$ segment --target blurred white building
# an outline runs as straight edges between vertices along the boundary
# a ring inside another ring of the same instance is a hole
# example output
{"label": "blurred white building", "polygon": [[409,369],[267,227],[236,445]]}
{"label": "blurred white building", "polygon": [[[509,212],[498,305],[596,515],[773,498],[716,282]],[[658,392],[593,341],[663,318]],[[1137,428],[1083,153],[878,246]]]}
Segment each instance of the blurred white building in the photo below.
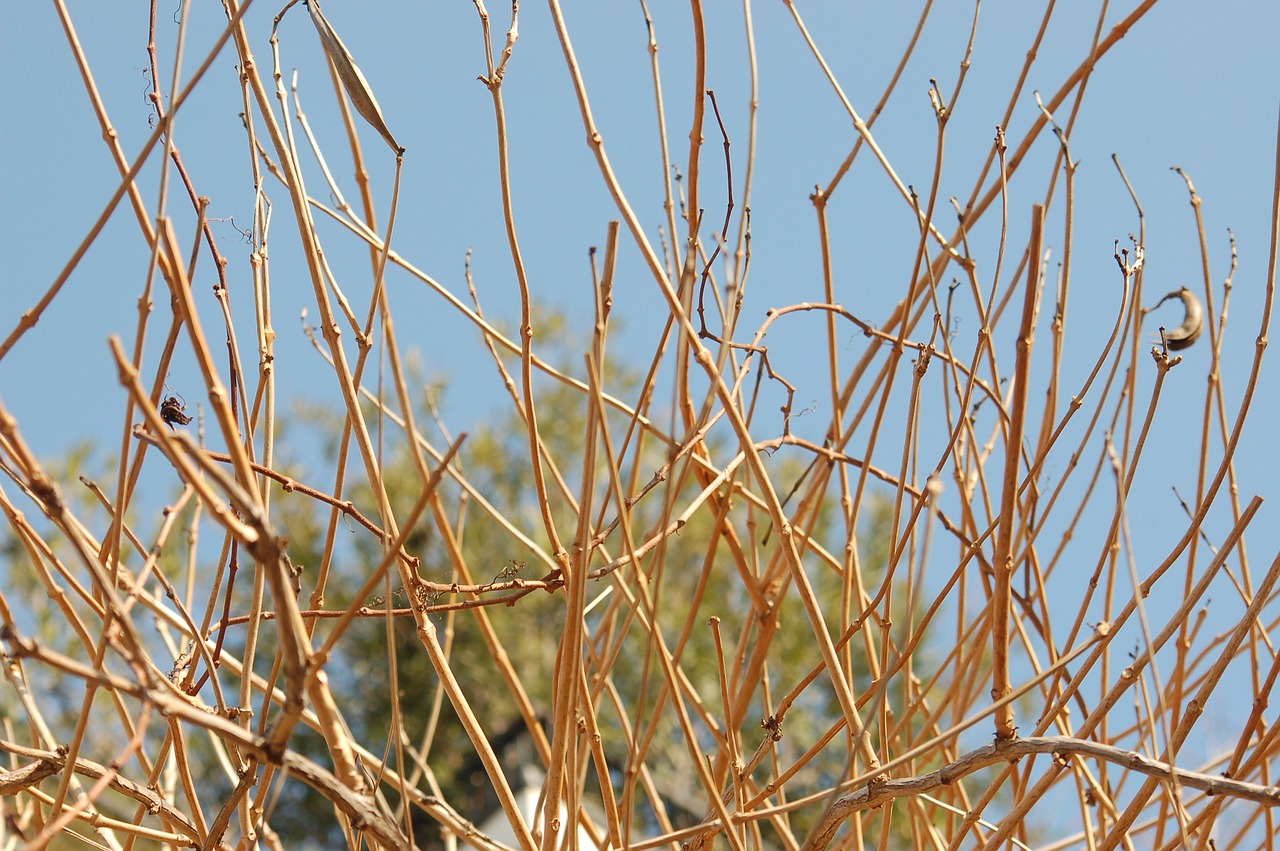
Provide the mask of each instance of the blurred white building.
{"label": "blurred white building", "polygon": [[[540,828],[543,817],[540,801],[545,775],[542,770],[532,765],[523,765],[519,771],[518,782],[513,789],[519,811],[532,832]],[[513,848],[519,848],[519,844],[504,812],[499,808],[478,826],[488,838]],[[588,833],[570,817],[562,801],[560,808],[561,825],[576,825],[577,847],[581,851],[603,851],[591,839]],[[569,848],[567,830],[562,836],[561,848]]]}

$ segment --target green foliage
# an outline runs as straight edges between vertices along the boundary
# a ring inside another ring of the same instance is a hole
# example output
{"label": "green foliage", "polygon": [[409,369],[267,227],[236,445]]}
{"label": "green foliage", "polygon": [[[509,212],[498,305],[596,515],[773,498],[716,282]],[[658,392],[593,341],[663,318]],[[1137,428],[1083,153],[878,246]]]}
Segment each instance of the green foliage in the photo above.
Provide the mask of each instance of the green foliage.
{"label": "green foliage", "polygon": [[[345,636],[330,677],[333,689],[363,695],[347,718],[356,739],[395,760],[396,733],[429,764],[443,798],[477,821],[493,803],[488,784],[456,713],[440,692],[438,678],[408,617],[362,619]],[[431,615],[471,704],[502,758],[542,763],[530,744],[517,697],[493,654],[500,652],[520,678],[519,686],[541,723],[552,713],[552,690],[565,595],[536,590],[504,605],[448,610]],[[759,618],[711,512],[701,511],[641,561],[664,641],[702,701],[718,701],[721,690],[715,640],[708,620],[716,618],[725,646],[733,646]],[[619,771],[629,763],[627,745],[656,718],[647,764],[673,823],[688,826],[702,819],[703,793],[664,685],[652,637],[634,621],[624,633],[617,628],[630,609],[608,605],[618,590],[607,575],[589,584],[588,599],[599,598],[586,620],[590,635],[623,635],[618,645],[590,644],[597,670],[607,653],[615,653],[609,692],[596,698],[606,756]],[[426,518],[410,534],[406,550],[420,560],[419,575],[430,582],[474,584],[510,579],[540,579],[545,572],[489,512],[451,486],[448,503],[464,506],[454,522],[463,563],[454,563],[435,526]],[[468,440],[458,468],[498,514],[545,548],[525,422],[513,407],[483,423]],[[587,431],[586,395],[562,383],[541,380],[535,389],[544,456],[566,482],[567,494],[555,489],[550,499],[563,538],[572,538],[570,495],[578,493]],[[799,601],[784,593],[773,615],[783,627],[772,632],[766,671],[775,700],[820,661]],[[780,761],[796,758],[841,716],[830,690],[809,689],[787,715]],[[341,607],[383,554],[382,541],[360,529],[340,548],[326,594],[326,608]],[[638,534],[663,527],[701,488],[696,477],[677,465],[668,491],[661,485],[632,507],[631,521]],[[318,564],[322,527],[309,503],[294,500],[276,507],[286,517],[295,561]],[[873,497],[860,541],[864,579],[873,585],[887,560],[889,506]],[[389,500],[400,511],[414,500],[423,485],[407,448],[398,443],[384,459],[383,474]],[[293,790],[289,813],[277,810],[272,824],[285,835],[312,836],[326,803]],[[847,771],[843,747],[812,759],[800,774],[802,785],[817,789]],[[652,441],[623,476],[642,485],[670,460],[667,448]],[[766,521],[730,499],[729,520],[740,536],[777,540]],[[749,753],[765,737],[760,724],[772,711],[755,699],[735,732]],[[563,331],[563,317],[543,314],[538,321],[562,332],[545,335],[559,342],[551,358],[568,364],[581,344]],[[308,408],[306,419],[321,424],[326,451],[336,452],[341,419],[337,412]],[[816,568],[811,578],[836,617],[842,579],[829,568]],[[638,394],[639,374],[611,363],[606,383],[617,395]],[[383,592],[363,603],[376,610],[410,605],[398,581],[389,580]],[[791,482],[806,474],[803,464],[785,451],[770,460],[779,481]],[[367,487],[357,487],[350,497],[370,518],[378,503]],[[695,718],[695,731],[705,752],[714,752],[713,732]],[[642,794],[633,798],[640,824],[656,824]],[[855,682],[867,686],[869,677],[858,653],[850,653]],[[610,473],[602,460],[596,466],[597,493],[605,493]],[[312,735],[293,744],[322,756],[322,743]],[[438,605],[478,599],[477,595],[445,595],[431,601]],[[727,452],[713,433],[707,444],[712,458]],[[621,534],[613,534],[604,552],[618,558]],[[435,837],[436,825],[420,818],[414,830]],[[813,526],[820,538],[833,519],[824,513]],[[613,434],[625,434],[626,420],[610,420]],[[617,513],[612,503],[594,514],[607,520]],[[396,659],[394,704],[389,658]],[[724,660],[734,678],[735,659]]]}

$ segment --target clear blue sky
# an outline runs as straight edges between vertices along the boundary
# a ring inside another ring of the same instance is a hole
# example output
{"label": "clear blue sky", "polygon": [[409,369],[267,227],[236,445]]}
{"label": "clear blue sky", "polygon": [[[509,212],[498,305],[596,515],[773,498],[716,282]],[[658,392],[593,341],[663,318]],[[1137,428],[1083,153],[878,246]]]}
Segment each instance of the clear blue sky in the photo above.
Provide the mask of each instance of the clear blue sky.
{"label": "clear blue sky", "polygon": [[[1111,251],[1139,225],[1109,157],[1118,154],[1147,211],[1147,293],[1155,295],[1200,282],[1199,248],[1185,184],[1169,168],[1183,166],[1202,196],[1216,288],[1227,273],[1229,227],[1240,249],[1222,379],[1233,415],[1253,351],[1267,263],[1280,73],[1280,6],[1270,0],[1164,0],[1098,63],[1070,143],[1079,164],[1072,305],[1076,365],[1066,380],[1078,385],[1113,314],[1118,283]],[[465,300],[463,261],[468,248],[485,311],[513,325],[519,314],[498,196],[492,103],[476,76],[485,70],[478,18],[470,2],[326,2],[325,11],[365,71],[407,156],[395,243],[401,253]],[[118,183],[51,3],[8,3],[0,13],[0,317],[2,339],[62,269]],[[753,257],[744,327],[751,329],[769,307],[822,298],[811,190],[830,179],[856,135],[781,1],[753,3],[760,72],[759,146],[753,199]],[[592,163],[546,6],[528,1],[505,83],[517,222],[536,297],[582,319],[590,313],[588,246],[601,245],[614,211]],[[122,206],[40,323],[0,363],[0,396],[37,452],[51,458],[84,439],[115,449],[121,432],[122,393],[105,344],[109,333],[131,339],[148,256],[131,215]],[[637,3],[565,2],[568,19],[610,156],[652,238],[663,220],[645,29]],[[228,268],[243,351],[253,350],[247,246],[232,225],[248,228],[252,207],[234,52],[224,48],[180,118],[174,138],[209,208]],[[831,204],[840,302],[870,322],[882,322],[909,274],[914,246],[910,211],[865,151]],[[941,194],[967,198],[1040,17],[1021,1],[983,2],[972,67],[950,124]],[[416,347],[427,375],[449,379],[445,413],[457,433],[501,406],[503,391],[475,332],[421,286],[395,272],[390,277],[400,341]],[[933,168],[935,126],[927,95],[930,77],[952,92],[973,11],[969,3],[941,2],[874,133],[901,178],[925,193]],[[919,3],[800,2],[796,4],[855,108],[867,118],[911,33]],[[70,12],[125,150],[131,156],[149,134],[146,3],[70,2]],[[301,334],[298,315],[312,300],[284,193],[270,178],[266,189],[277,202],[271,237],[279,382],[284,396],[338,401],[336,389]],[[1196,346],[1170,380],[1165,405],[1193,412],[1161,421],[1148,451],[1163,459],[1133,509],[1140,532],[1167,543],[1180,530],[1169,475],[1188,496],[1195,488],[1184,454],[1199,419],[1207,350]],[[355,192],[316,35],[300,5],[280,27],[285,74],[297,69],[304,104],[349,199]],[[710,87],[716,90],[730,134],[739,182],[746,142],[747,84],[741,3],[707,3]],[[1061,3],[1006,134],[1015,148],[1036,116],[1032,90],[1051,95],[1087,54],[1098,4]],[[658,35],[673,158],[684,163],[692,97],[688,11],[682,4],[650,0]],[[615,307],[626,329],[612,345],[646,362],[666,307],[626,237]],[[1241,449],[1240,495],[1273,497],[1279,469],[1272,446],[1279,408],[1273,351]],[[804,317],[770,332],[780,368],[798,385],[797,407],[818,406],[796,429],[820,432],[827,421],[824,381],[806,379],[819,320]],[[1047,134],[1011,185],[1011,245],[1024,245],[1030,206],[1043,196],[1055,145]],[[367,252],[328,227],[327,256],[357,305],[368,301]],[[203,59],[224,23],[218,3],[200,2],[190,13],[184,77]],[[720,139],[708,121],[703,199],[709,220],[720,221],[724,200]],[[394,161],[376,134],[361,128],[384,223]],[[1275,504],[1269,503],[1249,540],[1254,559],[1264,565],[1280,545]],[[282,4],[258,1],[248,17],[258,63],[270,65],[270,21]],[[180,5],[174,0],[161,9],[158,38],[167,91]],[[973,236],[981,276],[990,274],[996,236],[991,217]],[[180,358],[170,376],[175,390],[199,386],[191,359]],[[169,203],[185,245],[190,241],[190,208],[176,191]],[[195,279],[202,309],[214,312],[207,255]],[[1061,204],[1046,238],[1061,259]],[[507,28],[507,8],[492,2],[495,39]],[[153,161],[143,181],[153,210],[158,171]],[[1112,2],[1105,30],[1133,9]],[[852,331],[847,359],[861,350]]]}
{"label": "clear blue sky", "polygon": [[[1168,167],[1183,166],[1202,194],[1216,286],[1227,273],[1227,227],[1236,234],[1240,256],[1223,381],[1234,404],[1250,357],[1266,262],[1278,85],[1280,8],[1269,2],[1202,3],[1164,0],[1098,63],[1070,141],[1078,170],[1073,312],[1081,378],[1115,303],[1114,242],[1137,230],[1136,216],[1109,158],[1118,154],[1148,211],[1147,288],[1152,295],[1199,282],[1198,247],[1185,185]],[[465,300],[462,267],[467,249],[486,312],[512,325],[518,316],[518,299],[501,221],[491,100],[475,76],[485,70],[478,17],[471,3],[330,3],[324,7],[365,71],[401,144],[408,149],[395,243],[400,252]],[[22,3],[4,10],[0,140],[0,334],[6,335],[59,272],[118,183],[51,5]],[[829,182],[855,133],[781,2],[753,4],[760,72],[759,142],[752,205],[753,255],[746,310],[747,328],[771,306],[822,298],[811,189]],[[548,11],[527,2],[505,85],[517,222],[535,296],[584,320],[590,308],[587,247],[603,244],[606,220],[616,215],[591,162]],[[83,439],[117,444],[121,393],[104,341],[113,332],[131,340],[148,255],[130,214],[120,209],[42,320],[0,364],[0,394],[39,453],[48,457]],[[567,3],[566,11],[609,153],[652,239],[663,219],[645,30],[638,5]],[[248,228],[252,207],[234,55],[224,49],[186,107],[174,137],[202,195],[206,195],[229,272],[242,347],[253,345],[246,244],[234,227]],[[886,317],[914,256],[911,213],[870,156],[864,153],[830,204],[839,301],[872,323]],[[950,123],[941,193],[967,198],[1040,18],[1019,2],[983,3],[972,68]],[[903,181],[928,191],[935,137],[927,80],[952,91],[973,11],[969,4],[940,3],[874,134]],[[451,427],[461,431],[502,404],[502,390],[476,334],[421,285],[393,272],[392,302],[402,313],[400,339],[416,348],[428,377],[451,381],[445,401]],[[916,4],[801,3],[797,5],[856,110],[868,117],[917,19]],[[72,3],[72,17],[125,150],[134,153],[149,134],[145,4]],[[279,203],[271,231],[278,374],[283,394],[336,401],[335,391],[300,332],[299,316],[313,297],[297,258],[288,204]],[[301,96],[346,194],[355,197],[318,40],[300,5],[281,25],[282,66],[298,70]],[[739,4],[708,6],[708,85],[716,90],[732,141],[740,197],[746,141],[747,69]],[[1075,4],[1056,13],[1007,134],[1014,148],[1036,115],[1032,90],[1051,95],[1087,53],[1098,9]],[[653,3],[674,161],[683,164],[692,97],[688,12],[679,4]],[[646,361],[666,306],[625,238],[615,314],[625,326],[621,341]],[[803,317],[771,331],[774,357],[798,387],[797,408],[817,407],[795,427],[820,432],[826,420],[823,381],[805,381],[817,320]],[[1246,442],[1241,492],[1266,494],[1277,473],[1267,446],[1276,392],[1268,371]],[[1011,245],[1024,240],[1030,205],[1043,196],[1054,146],[1047,136],[1011,183]],[[326,254],[358,304],[368,290],[366,254],[332,227]],[[193,4],[183,76],[201,62],[225,21],[215,4]],[[719,220],[724,202],[721,150],[714,125],[708,124],[702,200],[709,220]],[[384,222],[393,158],[371,131],[363,140]],[[1193,349],[1166,398],[1203,393],[1204,352]],[[259,63],[270,64],[270,19],[280,9],[258,2],[248,18]],[[159,13],[158,36],[167,90],[176,31],[177,2]],[[991,275],[996,234],[991,215],[972,237],[981,275]],[[170,376],[179,393],[199,380],[193,363],[180,357]],[[175,192],[168,207],[189,240],[190,206]],[[212,271],[206,256],[196,281],[208,309]],[[1047,238],[1061,258],[1060,202]],[[493,3],[495,38],[507,29],[506,10]],[[1112,3],[1106,31],[1132,7]],[[266,192],[281,202],[285,194],[268,178]],[[1157,432],[1154,450],[1177,453]],[[157,186],[154,166],[143,185]]]}
{"label": "clear blue sky", "polygon": [[[1183,165],[1203,197],[1217,280],[1226,273],[1226,227],[1234,228],[1241,254],[1233,318],[1242,325],[1250,320],[1265,262],[1276,104],[1280,10],[1267,2],[1199,3],[1170,0],[1158,4],[1098,66],[1072,139],[1078,175],[1076,292],[1111,287],[1111,245],[1137,225],[1108,156],[1118,153],[1148,210],[1148,288],[1161,291],[1197,280],[1198,254],[1184,185],[1167,167]],[[490,98],[475,76],[484,69],[479,26],[471,3],[329,3],[324,9],[359,60],[407,154],[396,244],[402,253],[460,295],[464,252],[472,247],[477,284],[488,313],[510,320],[519,314],[500,219]],[[117,183],[51,5],[23,3],[4,10],[0,142],[0,332],[6,335],[61,269]],[[754,4],[761,84],[750,311],[818,296],[814,218],[807,194],[832,176],[854,133],[780,2]],[[518,224],[537,296],[582,316],[588,308],[587,246],[601,244],[611,205],[594,175],[547,10],[527,2],[506,84]],[[132,330],[146,253],[130,215],[118,213],[38,327],[0,365],[0,392],[40,451],[51,455],[78,438],[98,436],[99,417],[76,414],[113,405],[120,392],[106,356],[105,335]],[[566,10],[610,154],[651,234],[662,221],[644,27],[637,4],[568,3]],[[911,215],[870,157],[864,155],[832,204],[845,305],[874,322],[897,291],[880,284],[905,274],[901,223]],[[950,128],[942,194],[967,196],[1039,17],[1015,2],[984,3],[972,69]],[[224,49],[189,105],[174,137],[215,217],[247,227],[252,213],[233,54]],[[876,135],[902,179],[925,192],[932,166],[934,131],[926,91],[930,77],[951,91],[972,11],[968,4],[939,4]],[[801,3],[797,4],[856,109],[868,115],[917,19],[916,4]],[[126,151],[135,152],[148,133],[146,4],[71,3],[71,13]],[[709,6],[710,86],[718,91],[740,176],[746,140],[745,60],[739,4]],[[1030,90],[1054,91],[1085,54],[1097,9],[1058,11],[1007,136],[1014,145],[1036,114]],[[684,161],[690,103],[687,10],[654,3],[675,160]],[[312,27],[300,5],[281,28],[283,64],[299,71],[304,103],[319,133],[333,133],[333,103]],[[282,385],[307,394],[318,369],[296,329],[311,288],[302,278],[275,281]],[[481,351],[471,329],[453,320],[400,328],[419,347],[428,372],[463,378]],[[647,328],[664,306],[631,257],[618,309],[641,352],[649,348]],[[187,45],[187,71],[202,59],[224,20],[215,4],[194,4]],[[229,222],[218,225],[238,306],[248,307],[246,249]],[[463,427],[499,389],[491,369],[448,398]],[[1021,229],[1048,176],[1032,164],[1014,181],[1011,220]],[[719,139],[708,134],[703,195],[708,216],[719,220],[723,196]],[[392,159],[372,132],[364,141],[384,219]],[[258,60],[268,64],[270,19],[279,7],[258,2],[249,14]],[[339,271],[365,272],[357,245],[336,240],[326,248]],[[170,70],[177,3],[160,11],[159,36],[163,66]],[[273,260],[292,250],[295,237],[282,204],[273,223]],[[392,291],[397,301],[431,316],[442,306],[417,286]],[[340,154],[333,167],[348,194],[354,184]],[[492,4],[495,34],[506,29],[503,4]],[[195,379],[187,364],[172,377],[179,387]],[[187,207],[176,193],[169,207],[182,223]],[[1107,28],[1131,7],[1113,3]],[[1241,332],[1235,342],[1245,358],[1251,336]]]}
{"label": "clear blue sky", "polygon": [[[1137,225],[1108,156],[1119,154],[1149,211],[1148,284],[1155,291],[1196,280],[1199,260],[1184,187],[1168,166],[1184,166],[1203,196],[1217,280],[1225,273],[1226,227],[1234,228],[1242,256],[1233,317],[1243,325],[1259,303],[1256,285],[1264,271],[1276,103],[1280,10],[1265,2],[1204,3],[1162,1],[1098,66],[1071,142],[1079,170],[1077,292],[1110,286],[1111,245]],[[402,253],[460,295],[463,254],[472,247],[476,280],[488,312],[508,320],[517,315],[494,174],[493,116],[487,91],[474,77],[484,70],[478,19],[471,3],[330,3],[324,8],[362,65],[407,156],[396,244]],[[117,182],[51,6],[13,3],[4,11],[0,141],[0,324],[5,335],[65,264]],[[587,307],[587,246],[601,244],[611,205],[593,173],[549,17],[542,4],[526,3],[506,85],[517,217],[537,296],[582,316]],[[749,310],[817,297],[814,215],[807,198],[814,184],[828,182],[854,134],[781,3],[754,4],[761,82],[760,139],[753,207],[754,251]],[[130,216],[118,213],[40,324],[0,365],[0,391],[42,453],[97,434],[98,418],[73,414],[113,404],[120,391],[106,359],[105,336],[132,329],[146,252]],[[651,234],[662,221],[644,30],[637,5],[569,3],[566,9],[609,152]],[[967,195],[1038,19],[1019,3],[984,3],[972,69],[951,123],[942,193]],[[890,291],[876,282],[904,275],[899,233],[909,212],[867,155],[833,201],[844,303],[873,322],[883,315]],[[175,137],[213,216],[248,226],[251,208],[233,53],[224,50],[192,99]],[[925,94],[930,77],[952,89],[971,14],[968,4],[940,4],[875,134],[903,180],[925,192],[933,162],[933,120]],[[916,4],[797,4],[857,110],[868,115],[916,19]],[[148,133],[145,4],[71,3],[71,13],[126,151],[135,152]],[[740,6],[718,3],[710,10],[710,84],[719,94],[740,175],[746,140],[745,66]],[[1059,10],[1007,135],[1014,145],[1035,115],[1031,89],[1052,93],[1085,54],[1097,12]],[[687,11],[655,3],[674,159],[684,160],[690,99]],[[333,133],[333,105],[314,33],[301,6],[281,26],[284,66],[299,71],[304,103],[320,134]],[[310,285],[277,280],[282,385],[306,394],[317,371],[296,328]],[[419,346],[428,372],[462,377],[480,351],[474,334],[460,322],[426,323],[400,331]],[[641,351],[649,349],[645,328],[664,308],[638,267],[619,291],[620,311]],[[188,71],[203,57],[223,20],[215,4],[194,4],[187,46]],[[1012,221],[1019,228],[1046,182],[1046,167],[1026,166],[1013,186]],[[236,296],[246,299],[246,247],[228,221],[218,227]],[[481,413],[497,385],[489,369],[480,381],[448,397],[462,422]],[[704,150],[706,209],[718,220],[723,199],[719,142],[711,135]],[[365,141],[384,218],[392,160],[372,133]],[[270,63],[267,37],[277,6],[258,2],[249,15],[259,62]],[[274,259],[293,249],[294,234],[281,205],[272,230]],[[159,14],[160,52],[170,69],[177,2]],[[440,301],[409,285],[393,293],[397,300],[430,316]],[[364,272],[359,247],[334,240],[330,260]],[[347,193],[354,184],[340,156],[333,166]],[[506,30],[505,9],[494,3],[494,32]],[[176,194],[170,207],[181,223],[186,207]],[[1129,8],[1113,3],[1107,28]],[[192,381],[178,367],[176,386]]]}

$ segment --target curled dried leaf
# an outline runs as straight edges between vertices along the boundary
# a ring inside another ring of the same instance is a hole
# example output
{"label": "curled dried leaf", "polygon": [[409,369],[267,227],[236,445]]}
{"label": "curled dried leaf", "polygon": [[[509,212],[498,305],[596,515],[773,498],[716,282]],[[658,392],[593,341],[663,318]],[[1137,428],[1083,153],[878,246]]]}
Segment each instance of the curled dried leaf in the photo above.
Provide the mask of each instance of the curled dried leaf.
{"label": "curled dried leaf", "polygon": [[357,112],[372,126],[376,129],[397,155],[404,153],[404,148],[398,145],[386,124],[370,86],[343,43],[320,9],[319,0],[306,0],[308,11],[320,37],[323,48],[333,65]]}
{"label": "curled dried leaf", "polygon": [[170,395],[161,404],[159,411],[162,420],[173,429],[175,424],[186,425],[191,422],[192,417],[186,414],[186,403],[180,396]]}
{"label": "curled dried leaf", "polygon": [[1185,286],[1176,291],[1168,294],[1161,302],[1176,297],[1182,301],[1185,314],[1182,324],[1178,328],[1165,332],[1165,340],[1170,350],[1181,350],[1190,347],[1199,337],[1203,328],[1203,314],[1201,305],[1198,299],[1192,291]]}

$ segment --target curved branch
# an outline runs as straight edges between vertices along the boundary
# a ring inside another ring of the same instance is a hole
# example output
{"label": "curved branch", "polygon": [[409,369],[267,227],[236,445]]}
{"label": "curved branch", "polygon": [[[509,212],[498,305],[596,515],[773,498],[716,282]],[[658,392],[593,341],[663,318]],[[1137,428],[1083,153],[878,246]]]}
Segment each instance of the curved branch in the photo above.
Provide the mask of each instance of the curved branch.
{"label": "curved branch", "polygon": [[[0,750],[36,760],[28,765],[13,771],[0,772],[0,794],[11,795],[37,785],[45,778],[63,770],[67,762],[66,756],[58,752],[26,747],[13,742],[0,740]],[[204,839],[195,826],[185,814],[151,789],[134,782],[116,772],[109,784],[110,788],[142,805],[151,813],[171,824],[182,834],[200,845]],[[85,758],[76,758],[73,769],[76,774],[95,780],[106,776],[111,769]]]}
{"label": "curved branch", "polygon": [[1210,796],[1228,796],[1270,807],[1280,806],[1280,787],[1266,786],[1178,768],[1132,751],[1092,741],[1069,737],[1028,737],[997,742],[978,749],[939,769],[924,775],[869,784],[837,801],[818,825],[804,846],[805,851],[818,851],[825,848],[842,823],[856,812],[878,807],[895,798],[917,795],[955,782],[979,770],[1003,762],[1011,762],[1031,754],[1051,754],[1056,763],[1065,764],[1069,756],[1082,756],[1117,765],[1135,772],[1199,790]]}

